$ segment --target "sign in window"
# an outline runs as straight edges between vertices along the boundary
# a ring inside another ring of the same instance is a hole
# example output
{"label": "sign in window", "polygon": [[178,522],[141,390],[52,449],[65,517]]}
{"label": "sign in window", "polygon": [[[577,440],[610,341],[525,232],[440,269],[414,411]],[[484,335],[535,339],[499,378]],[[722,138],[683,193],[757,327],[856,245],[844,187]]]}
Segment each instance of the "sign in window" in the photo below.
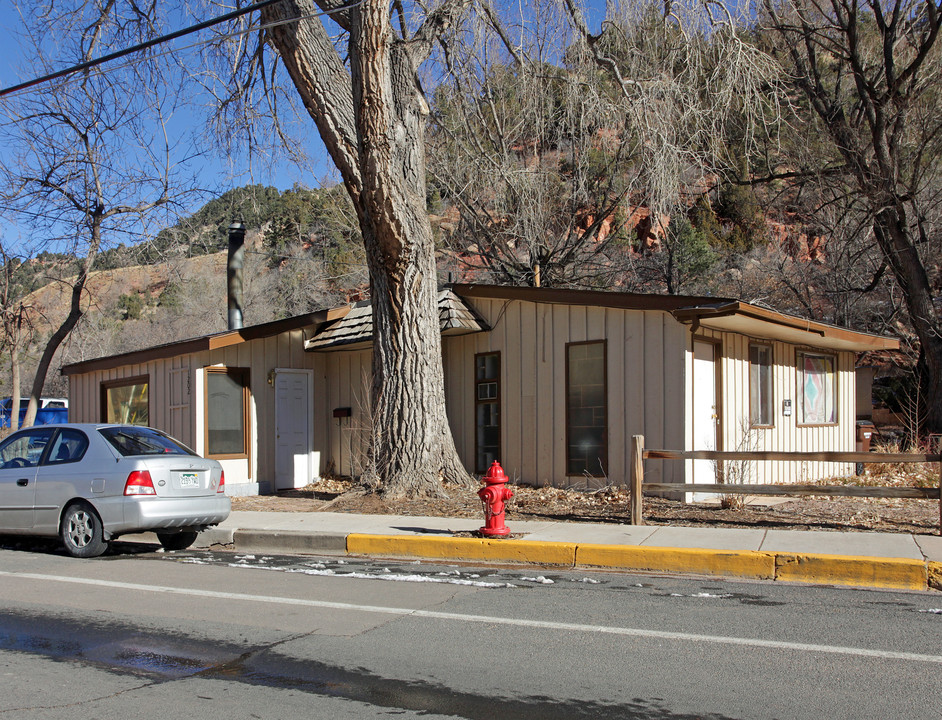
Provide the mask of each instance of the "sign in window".
{"label": "sign in window", "polygon": [[802,353],[798,355],[800,396],[798,421],[802,424],[833,424],[837,422],[837,397],[835,367],[835,360],[834,356]]}

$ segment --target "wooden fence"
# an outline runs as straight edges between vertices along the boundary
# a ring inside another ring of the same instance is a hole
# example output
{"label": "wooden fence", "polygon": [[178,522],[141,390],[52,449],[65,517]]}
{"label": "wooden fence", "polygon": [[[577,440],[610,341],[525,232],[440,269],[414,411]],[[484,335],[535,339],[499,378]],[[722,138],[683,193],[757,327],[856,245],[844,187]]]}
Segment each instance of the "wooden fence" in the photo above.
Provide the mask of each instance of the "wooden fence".
{"label": "wooden fence", "polygon": [[[940,502],[940,534],[942,534],[942,454],[838,452],[767,452],[685,451],[644,449],[644,436],[632,436],[630,467],[630,516],[632,524],[643,525],[643,492],[697,492],[730,495],[738,494],[760,496],[806,496],[810,495],[856,497],[933,499]],[[716,461],[805,461],[855,463],[939,463],[940,477],[939,487],[895,486],[891,487],[847,485],[784,484],[668,483],[643,483],[643,461],[655,459],[709,460]]]}

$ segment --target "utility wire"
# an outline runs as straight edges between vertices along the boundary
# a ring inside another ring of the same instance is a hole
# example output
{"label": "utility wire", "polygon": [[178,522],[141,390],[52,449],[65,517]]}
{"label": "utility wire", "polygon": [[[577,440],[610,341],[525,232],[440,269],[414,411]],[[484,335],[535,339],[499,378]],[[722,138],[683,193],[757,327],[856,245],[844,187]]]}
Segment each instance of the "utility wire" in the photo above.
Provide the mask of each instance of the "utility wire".
{"label": "utility wire", "polygon": [[281,0],[263,0],[252,5],[203,22],[159,37],[119,51],[13,86],[0,91],[0,97],[46,82],[91,68],[125,56],[172,40],[247,14],[255,10],[274,4]]}
{"label": "utility wire", "polygon": [[[53,73],[0,90],[0,98],[46,82],[80,72],[155,46],[199,31],[222,23],[276,3],[282,0],[262,0],[252,5],[142,43]],[[245,29],[228,34],[223,38],[228,38],[312,18],[326,16],[354,8],[362,4],[365,0],[358,1],[326,11],[320,11],[313,14],[274,22],[257,27]],[[207,41],[193,44],[184,49],[211,42]]]}

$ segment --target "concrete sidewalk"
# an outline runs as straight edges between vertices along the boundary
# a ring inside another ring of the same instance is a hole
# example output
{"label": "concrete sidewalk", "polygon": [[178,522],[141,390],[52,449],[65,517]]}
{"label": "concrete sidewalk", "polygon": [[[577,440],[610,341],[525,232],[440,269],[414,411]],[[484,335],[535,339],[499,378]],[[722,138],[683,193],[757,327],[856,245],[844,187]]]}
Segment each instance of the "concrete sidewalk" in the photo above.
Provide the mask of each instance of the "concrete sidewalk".
{"label": "concrete sidewalk", "polygon": [[233,512],[224,524],[201,533],[197,547],[221,545],[243,552],[298,553],[335,553],[368,556],[421,558],[608,568],[639,571],[678,572],[752,579],[919,590],[942,589],[942,537],[925,535],[746,529],[723,529],[554,522],[508,522],[512,535],[509,539],[487,539],[473,536],[482,520],[319,512]]}

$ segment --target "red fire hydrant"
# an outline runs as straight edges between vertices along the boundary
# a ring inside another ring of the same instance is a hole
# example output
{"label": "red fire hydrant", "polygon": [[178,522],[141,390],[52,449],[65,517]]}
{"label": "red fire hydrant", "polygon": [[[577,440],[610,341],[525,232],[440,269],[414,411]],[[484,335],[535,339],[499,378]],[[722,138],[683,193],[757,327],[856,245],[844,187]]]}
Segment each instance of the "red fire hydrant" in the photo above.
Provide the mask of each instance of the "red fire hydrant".
{"label": "red fire hydrant", "polygon": [[502,537],[510,534],[510,529],[504,524],[505,514],[505,501],[510,499],[513,495],[513,491],[506,487],[508,479],[498,462],[494,461],[482,480],[486,485],[479,490],[478,494],[481,499],[485,516],[485,526],[478,531],[486,537]]}

